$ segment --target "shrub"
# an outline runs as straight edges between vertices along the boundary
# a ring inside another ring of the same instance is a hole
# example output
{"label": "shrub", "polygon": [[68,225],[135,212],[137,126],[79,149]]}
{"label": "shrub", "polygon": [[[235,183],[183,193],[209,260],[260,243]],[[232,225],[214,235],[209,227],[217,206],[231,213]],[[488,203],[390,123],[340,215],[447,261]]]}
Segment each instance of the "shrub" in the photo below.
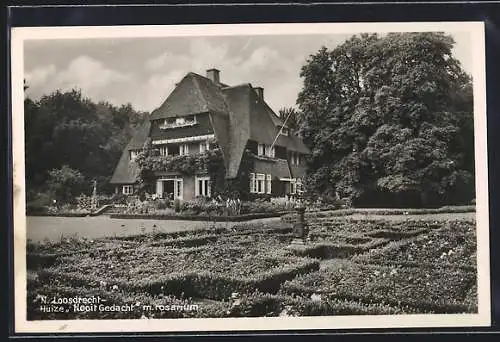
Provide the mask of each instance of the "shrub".
{"label": "shrub", "polygon": [[181,211],[181,202],[177,197],[174,201],[174,209],[176,213],[182,212]]}
{"label": "shrub", "polygon": [[170,200],[168,199],[158,199],[154,202],[155,204],[155,208],[158,210],[164,210],[170,208],[171,204]]}

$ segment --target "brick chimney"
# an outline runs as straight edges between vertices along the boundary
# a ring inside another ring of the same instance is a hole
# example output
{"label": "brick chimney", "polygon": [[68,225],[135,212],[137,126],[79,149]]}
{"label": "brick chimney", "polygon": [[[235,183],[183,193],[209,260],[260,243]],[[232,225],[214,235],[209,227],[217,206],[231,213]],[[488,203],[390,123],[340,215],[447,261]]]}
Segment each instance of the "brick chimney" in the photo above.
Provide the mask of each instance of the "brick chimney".
{"label": "brick chimney", "polygon": [[206,72],[206,77],[212,80],[214,83],[219,84],[220,84],[220,72],[218,69],[212,68],[213,69],[208,69]]}
{"label": "brick chimney", "polygon": [[260,87],[254,87],[254,89],[257,94],[259,98],[263,100],[264,98],[264,88]]}

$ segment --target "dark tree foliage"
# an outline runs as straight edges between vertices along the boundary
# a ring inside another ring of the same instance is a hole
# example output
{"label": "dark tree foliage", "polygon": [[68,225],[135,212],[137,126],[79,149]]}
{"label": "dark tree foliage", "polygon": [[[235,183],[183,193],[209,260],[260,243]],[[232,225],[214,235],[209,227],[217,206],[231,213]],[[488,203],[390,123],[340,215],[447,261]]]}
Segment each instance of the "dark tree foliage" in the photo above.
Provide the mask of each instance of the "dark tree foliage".
{"label": "dark tree foliage", "polygon": [[130,104],[117,107],[105,102],[95,103],[82,96],[81,92],[77,90],[65,92],[57,91],[36,101],[26,98],[25,103],[25,134],[26,172],[28,193],[47,192],[50,170],[72,170],[81,174],[84,178],[83,192],[92,193],[92,180],[97,179],[99,192],[110,191],[109,181],[121,155],[123,149],[130,139],[137,126],[146,118],[146,113],[135,111]]}
{"label": "dark tree foliage", "polygon": [[308,184],[309,189],[327,196],[338,196],[352,199],[354,204],[368,206],[424,206],[465,203],[474,197],[474,152],[472,86],[470,77],[463,71],[459,62],[452,56],[453,38],[441,33],[394,33],[382,37],[372,34],[354,36],[331,51],[324,47],[308,59],[301,72],[304,84],[297,101],[300,109],[298,119],[300,133],[312,151]]}
{"label": "dark tree foliage", "polygon": [[285,108],[281,108],[278,112],[278,116],[284,121],[286,125],[291,131],[296,132],[297,132],[299,127],[298,124],[298,116],[299,116],[298,112],[295,108],[291,107],[283,107]]}

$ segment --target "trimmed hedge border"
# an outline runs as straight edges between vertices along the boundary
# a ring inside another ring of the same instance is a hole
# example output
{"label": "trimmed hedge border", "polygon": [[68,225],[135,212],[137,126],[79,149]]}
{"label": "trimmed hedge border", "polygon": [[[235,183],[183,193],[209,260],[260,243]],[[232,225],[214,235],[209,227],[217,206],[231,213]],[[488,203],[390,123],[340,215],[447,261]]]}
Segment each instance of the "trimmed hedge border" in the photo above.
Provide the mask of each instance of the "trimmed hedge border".
{"label": "trimmed hedge border", "polygon": [[234,216],[214,216],[192,215],[173,215],[151,214],[110,214],[109,217],[116,219],[144,219],[167,220],[180,220],[197,221],[220,222],[241,222],[256,219],[269,218],[280,217],[289,212],[276,212],[274,213],[255,213],[245,214]]}
{"label": "trimmed hedge border", "polygon": [[348,258],[353,255],[360,254],[369,251],[370,249],[382,247],[390,242],[386,239],[380,238],[376,238],[366,243],[357,245],[349,244],[321,243],[310,245],[299,245],[295,246],[293,245],[288,248],[297,256],[323,259],[342,258]]}
{"label": "trimmed hedge border", "polygon": [[[250,293],[256,290],[271,293],[277,293],[285,281],[290,280],[299,275],[319,270],[320,265],[318,260],[303,260],[297,265],[284,268],[278,271],[261,273],[249,278],[238,278],[210,273],[197,273],[189,272],[159,276],[152,279],[142,279],[136,282],[124,281],[111,282],[121,289],[137,293],[147,292],[151,295],[172,295],[180,297],[207,298],[217,300],[227,300],[233,292]],[[73,287],[82,287],[99,288],[98,278],[93,275],[74,272],[61,274],[53,270],[47,269],[39,272],[39,281],[43,282],[56,280],[68,282]]]}
{"label": "trimmed hedge border", "polygon": [[326,217],[349,216],[356,214],[373,215],[380,215],[384,216],[391,215],[424,215],[429,214],[452,213],[461,213],[476,212],[476,205],[468,205],[466,206],[445,206],[438,208],[402,208],[404,209],[394,208],[368,209],[361,208],[343,209],[328,211],[306,211],[306,216],[315,217]]}

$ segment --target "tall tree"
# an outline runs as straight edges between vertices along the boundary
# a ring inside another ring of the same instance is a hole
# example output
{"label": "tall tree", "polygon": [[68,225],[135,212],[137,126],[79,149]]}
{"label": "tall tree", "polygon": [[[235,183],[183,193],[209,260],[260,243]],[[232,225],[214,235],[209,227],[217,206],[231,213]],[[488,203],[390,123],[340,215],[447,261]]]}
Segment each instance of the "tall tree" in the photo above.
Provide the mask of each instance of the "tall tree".
{"label": "tall tree", "polygon": [[295,132],[298,131],[299,125],[297,120],[299,115],[297,110],[295,108],[291,107],[283,107],[278,111],[278,115],[286,124],[286,125],[290,130]]}
{"label": "tall tree", "polygon": [[470,77],[462,70],[460,64],[452,55],[453,38],[440,33],[395,33],[382,37],[366,34],[353,37],[331,51],[324,47],[311,57],[300,71],[305,84],[298,97],[300,132],[313,152],[308,183],[311,188],[326,195],[349,197],[360,205],[403,205],[407,206],[428,205],[467,201],[474,193],[474,166],[472,92]]}
{"label": "tall tree", "polygon": [[[117,107],[105,102],[95,103],[86,98],[77,89],[66,92],[57,91],[49,95],[44,96],[36,102],[29,98],[25,99],[25,135],[27,187],[33,191],[47,191],[47,184],[50,170],[60,170],[65,165],[70,169],[82,174],[85,179],[85,184],[90,184],[90,180],[97,179],[99,190],[110,190],[109,181],[122,152],[138,125],[145,119],[147,114],[134,110],[130,104]],[[90,186],[84,189],[90,192]]]}

